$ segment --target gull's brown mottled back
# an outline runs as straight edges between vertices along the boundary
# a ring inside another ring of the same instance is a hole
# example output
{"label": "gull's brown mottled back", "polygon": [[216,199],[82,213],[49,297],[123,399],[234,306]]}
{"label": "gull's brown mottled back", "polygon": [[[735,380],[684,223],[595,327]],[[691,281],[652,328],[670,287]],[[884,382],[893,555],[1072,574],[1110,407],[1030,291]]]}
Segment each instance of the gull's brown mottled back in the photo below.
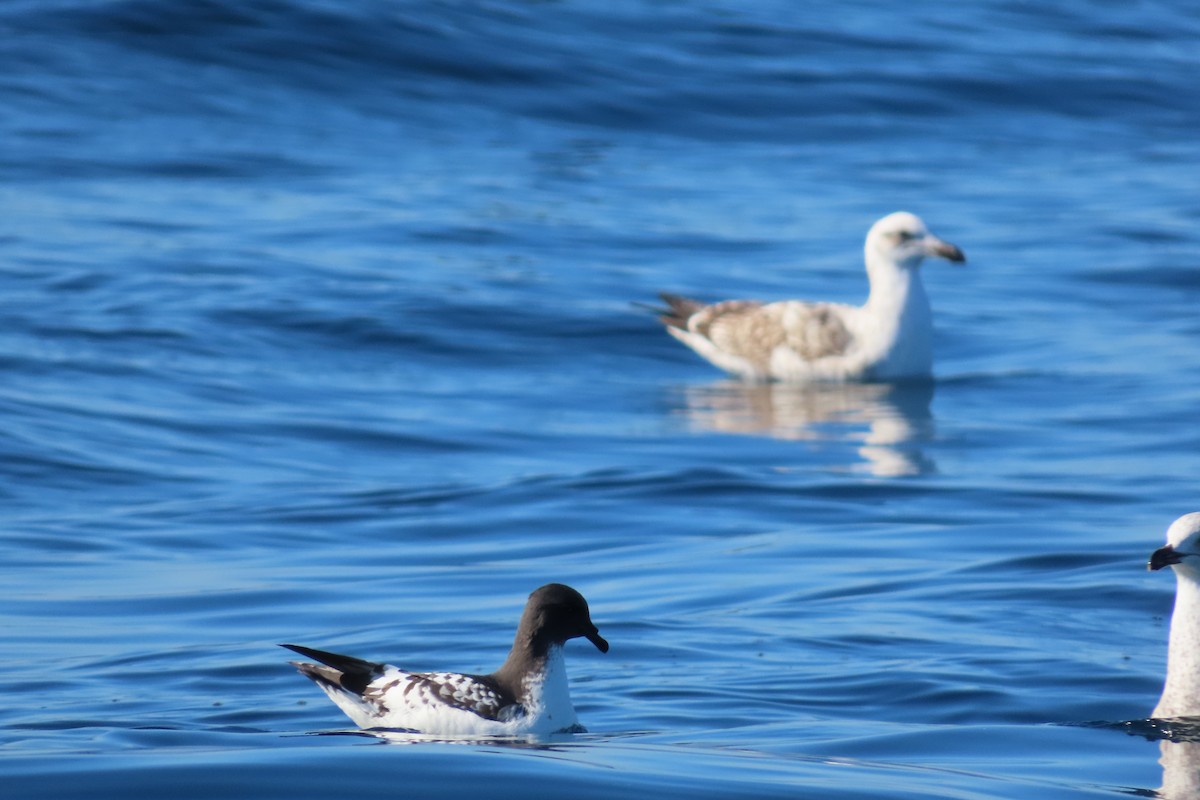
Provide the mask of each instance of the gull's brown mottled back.
{"label": "gull's brown mottled back", "polygon": [[925,256],[938,256],[953,262],[965,261],[960,249],[933,236],[917,216],[899,211],[878,221],[868,234],[864,251],[872,291],[864,307],[790,300],[771,303],[748,300],[731,300],[708,305],[677,295],[662,293],[667,309],[655,309],[670,334],[722,369],[750,380],[886,380],[929,376],[931,369],[932,314],[917,270]]}

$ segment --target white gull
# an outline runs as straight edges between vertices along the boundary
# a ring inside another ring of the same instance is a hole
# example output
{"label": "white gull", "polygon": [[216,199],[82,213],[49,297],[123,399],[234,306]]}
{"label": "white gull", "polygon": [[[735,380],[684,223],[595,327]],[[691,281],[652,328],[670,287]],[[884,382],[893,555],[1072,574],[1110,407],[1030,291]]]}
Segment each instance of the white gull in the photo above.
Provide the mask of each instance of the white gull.
{"label": "white gull", "polygon": [[591,621],[587,602],[576,590],[561,584],[546,584],[531,594],[522,615],[512,649],[502,667],[487,676],[445,672],[421,673],[292,644],[280,645],[322,663],[290,662],[319,686],[360,728],[397,728],[421,733],[454,736],[541,734],[582,730],[571,702],[562,650],[565,641],[584,636],[603,653],[610,648]]}
{"label": "white gull", "polygon": [[660,295],[670,308],[659,311],[667,331],[718,367],[749,381],[779,380],[784,382],[927,379],[932,369],[932,325],[930,305],[918,269],[926,256],[937,256],[959,264],[966,260],[959,248],[932,235],[919,217],[906,212],[896,212],[877,221],[866,235],[865,260],[871,290],[864,306],[790,300],[770,303],[748,300],[732,300],[710,305],[667,293]]}
{"label": "white gull", "polygon": [[1152,714],[1153,718],[1169,718],[1187,716],[1200,716],[1200,511],[1179,517],[1169,528],[1166,535],[1166,544],[1151,555],[1148,566],[1151,571],[1171,566],[1176,576],[1176,594],[1169,635],[1167,674],[1162,694]]}

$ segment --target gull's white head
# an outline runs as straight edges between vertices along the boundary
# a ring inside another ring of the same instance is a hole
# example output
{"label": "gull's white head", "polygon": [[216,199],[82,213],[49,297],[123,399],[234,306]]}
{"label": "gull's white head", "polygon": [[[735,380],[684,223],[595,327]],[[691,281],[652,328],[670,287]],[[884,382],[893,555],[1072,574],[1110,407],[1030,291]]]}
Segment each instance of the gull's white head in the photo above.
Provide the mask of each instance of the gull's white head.
{"label": "gull's white head", "polygon": [[875,223],[868,233],[865,247],[868,264],[879,261],[911,269],[918,267],[926,256],[937,256],[956,263],[965,263],[965,257],[958,247],[942,240],[931,234],[923,221],[915,215],[907,212],[896,212],[884,217]]}
{"label": "gull's white head", "polygon": [[1180,517],[1167,529],[1166,544],[1152,554],[1148,563],[1148,570],[1158,570],[1170,565],[1178,572],[1185,572],[1200,576],[1200,512],[1193,512]]}

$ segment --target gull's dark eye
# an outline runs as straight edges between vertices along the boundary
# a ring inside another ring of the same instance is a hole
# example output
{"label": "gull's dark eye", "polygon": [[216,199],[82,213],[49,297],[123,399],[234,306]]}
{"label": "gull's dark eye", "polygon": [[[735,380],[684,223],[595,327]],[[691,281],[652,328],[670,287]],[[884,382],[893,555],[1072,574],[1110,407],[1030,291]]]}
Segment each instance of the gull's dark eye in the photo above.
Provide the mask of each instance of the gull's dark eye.
{"label": "gull's dark eye", "polygon": [[916,234],[908,231],[897,231],[895,235],[898,242],[902,243],[910,241],[916,238]]}

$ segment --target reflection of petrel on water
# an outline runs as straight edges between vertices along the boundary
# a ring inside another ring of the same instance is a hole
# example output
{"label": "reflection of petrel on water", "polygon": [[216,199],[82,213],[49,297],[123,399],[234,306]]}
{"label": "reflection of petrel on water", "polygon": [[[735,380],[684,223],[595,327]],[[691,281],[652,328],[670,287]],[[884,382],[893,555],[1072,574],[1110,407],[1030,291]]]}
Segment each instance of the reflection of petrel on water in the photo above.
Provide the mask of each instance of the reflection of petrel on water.
{"label": "reflection of petrel on water", "polygon": [[839,441],[856,443],[856,453],[864,460],[863,469],[878,476],[904,476],[934,472],[934,463],[921,451],[921,445],[933,437],[933,424],[930,406],[934,391],[933,382],[906,384],[751,384],[724,380],[714,384],[684,387],[685,413],[694,428],[719,432],[766,436],[783,440],[806,441]]}

